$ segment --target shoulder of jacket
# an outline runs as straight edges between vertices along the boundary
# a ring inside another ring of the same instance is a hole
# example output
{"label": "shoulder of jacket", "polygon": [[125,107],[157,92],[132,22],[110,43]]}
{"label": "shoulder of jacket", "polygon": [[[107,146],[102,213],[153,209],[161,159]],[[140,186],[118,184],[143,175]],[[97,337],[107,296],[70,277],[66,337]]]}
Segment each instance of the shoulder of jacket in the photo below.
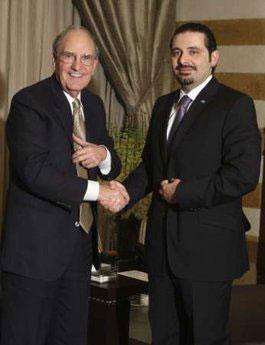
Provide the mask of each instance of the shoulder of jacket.
{"label": "shoulder of jacket", "polygon": [[51,89],[51,81],[49,77],[38,82],[24,88],[20,90],[14,95],[13,100],[13,101],[17,101],[23,103],[27,102],[27,100],[32,99],[30,100],[34,99],[35,101],[40,100],[45,100],[47,95],[46,93],[49,93]]}
{"label": "shoulder of jacket", "polygon": [[221,95],[227,98],[227,99],[236,100],[238,99],[247,97],[248,98],[252,98],[248,95],[247,94],[235,89],[228,86],[220,83],[219,86],[219,91],[218,89],[219,94],[223,94]]}

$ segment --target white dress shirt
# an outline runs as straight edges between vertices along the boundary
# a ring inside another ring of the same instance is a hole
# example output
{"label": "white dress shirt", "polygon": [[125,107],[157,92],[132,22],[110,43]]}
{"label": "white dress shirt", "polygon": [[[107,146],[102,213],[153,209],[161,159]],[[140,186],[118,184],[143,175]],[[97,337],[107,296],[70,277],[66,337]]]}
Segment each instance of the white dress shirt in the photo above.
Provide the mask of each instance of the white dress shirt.
{"label": "white dress shirt", "polygon": [[[186,95],[192,100],[188,107],[189,110],[189,108],[198,95],[207,84],[209,83],[213,76],[211,74],[205,81],[190,91],[191,92],[185,93],[181,88],[178,103],[184,95]],[[167,128],[167,140],[176,116],[176,112],[175,107],[173,104],[170,115]]]}
{"label": "white dress shirt", "polygon": [[[86,201],[95,201],[98,199],[99,193],[99,185],[98,181],[88,180],[87,185],[87,189],[83,199]],[[99,168],[100,170],[103,175],[107,175],[110,172],[111,168],[111,156],[109,151],[104,145],[100,145],[102,146],[106,149],[107,155],[105,159],[101,163],[100,161]],[[67,93],[67,92],[63,91],[70,105],[72,113],[73,115],[73,101],[76,99]],[[81,104],[81,110],[83,117],[84,121],[85,120],[84,116],[83,107],[81,100],[81,94],[79,93],[80,94],[76,97],[78,98]]]}

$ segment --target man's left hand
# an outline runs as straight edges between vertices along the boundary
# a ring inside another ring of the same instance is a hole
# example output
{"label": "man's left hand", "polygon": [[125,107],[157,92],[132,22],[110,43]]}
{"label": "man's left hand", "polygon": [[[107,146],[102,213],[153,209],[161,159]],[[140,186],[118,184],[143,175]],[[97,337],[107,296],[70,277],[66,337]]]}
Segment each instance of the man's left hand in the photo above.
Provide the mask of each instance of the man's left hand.
{"label": "man's left hand", "polygon": [[93,168],[97,166],[106,158],[107,154],[107,152],[104,146],[102,146],[87,142],[82,140],[73,134],[73,141],[77,144],[78,144],[80,148],[72,155],[72,160],[74,164],[79,163],[84,167],[88,169]]}
{"label": "man's left hand", "polygon": [[166,203],[172,204],[176,203],[176,191],[178,184],[182,181],[176,178],[174,179],[161,181],[159,192],[163,198],[168,202]]}

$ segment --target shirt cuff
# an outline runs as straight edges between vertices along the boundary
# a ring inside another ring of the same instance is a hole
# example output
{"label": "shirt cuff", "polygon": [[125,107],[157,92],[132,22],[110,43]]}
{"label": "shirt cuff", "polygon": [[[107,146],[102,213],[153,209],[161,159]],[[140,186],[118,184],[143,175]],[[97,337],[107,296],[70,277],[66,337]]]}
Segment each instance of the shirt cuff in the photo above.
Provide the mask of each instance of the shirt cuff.
{"label": "shirt cuff", "polygon": [[111,155],[108,149],[104,145],[100,145],[105,148],[107,152],[107,156],[106,156],[105,160],[104,160],[98,164],[100,171],[103,175],[108,175],[111,170]]}
{"label": "shirt cuff", "polygon": [[99,183],[97,181],[89,180],[88,179],[87,185],[87,189],[83,199],[85,201],[97,201],[99,194]]}

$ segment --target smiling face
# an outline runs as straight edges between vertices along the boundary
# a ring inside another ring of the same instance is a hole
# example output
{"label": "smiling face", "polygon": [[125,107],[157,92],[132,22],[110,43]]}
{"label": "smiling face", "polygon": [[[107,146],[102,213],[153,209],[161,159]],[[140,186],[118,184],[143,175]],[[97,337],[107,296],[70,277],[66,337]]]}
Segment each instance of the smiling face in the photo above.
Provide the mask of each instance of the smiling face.
{"label": "smiling face", "polygon": [[217,49],[210,54],[205,44],[205,36],[203,33],[199,32],[186,31],[178,34],[173,38],[171,50],[172,62],[172,67],[174,75],[181,85],[184,91],[190,91],[208,78],[212,73],[212,68],[215,67],[218,61],[219,55]]}
{"label": "smiling face", "polygon": [[[55,74],[63,89],[73,97],[76,98],[80,91],[86,87],[89,83],[97,65],[98,60],[96,56],[95,46],[92,40],[84,30],[71,30],[61,40],[58,46],[58,50],[53,58],[55,69]],[[84,64],[84,57],[93,56],[93,58],[90,65]],[[72,60],[68,57],[72,55]]]}

